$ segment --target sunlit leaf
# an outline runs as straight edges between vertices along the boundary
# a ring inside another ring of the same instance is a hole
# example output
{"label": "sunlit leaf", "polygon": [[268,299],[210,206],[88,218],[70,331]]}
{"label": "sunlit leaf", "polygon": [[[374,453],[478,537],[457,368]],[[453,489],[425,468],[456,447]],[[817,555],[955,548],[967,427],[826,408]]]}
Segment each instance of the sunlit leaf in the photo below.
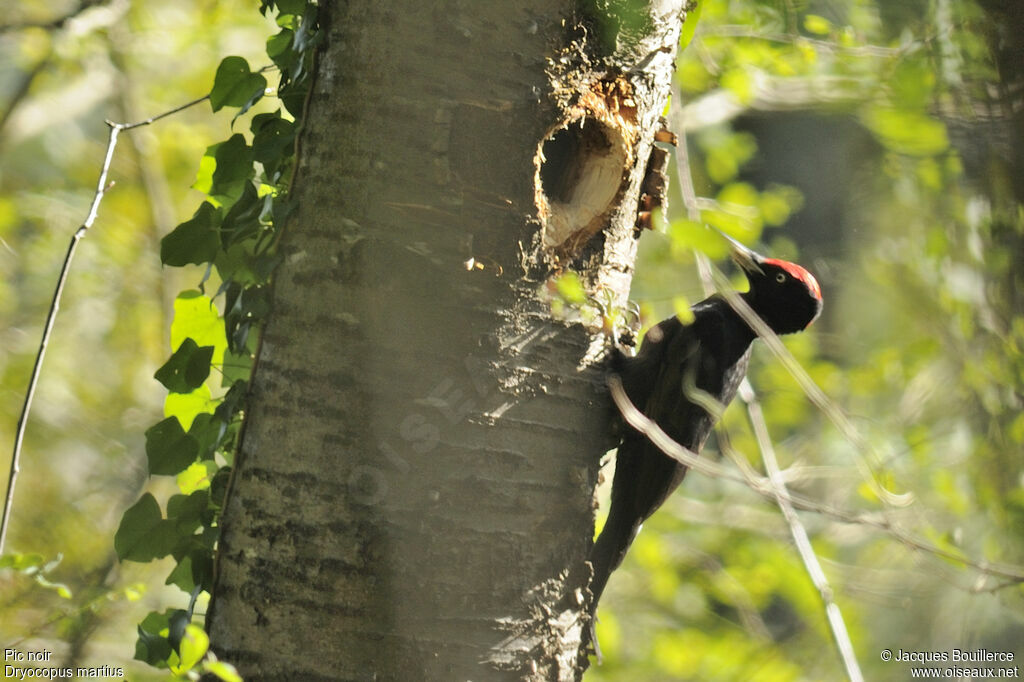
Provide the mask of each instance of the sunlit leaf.
{"label": "sunlit leaf", "polygon": [[205,631],[200,627],[190,623],[186,628],[181,640],[180,649],[181,667],[185,670],[189,670],[196,666],[202,659],[205,655],[209,647],[209,638]]}
{"label": "sunlit leaf", "polygon": [[945,125],[921,112],[912,110],[902,110],[876,106],[872,106],[865,109],[861,117],[866,126],[875,134],[884,145],[897,152],[915,156],[922,156],[936,154],[947,149],[949,142]]}
{"label": "sunlit leaf", "polygon": [[832,29],[831,23],[825,18],[821,16],[812,14],[807,14],[804,18],[804,27],[808,32],[819,35],[826,35],[830,33]]}
{"label": "sunlit leaf", "polygon": [[176,480],[179,489],[182,493],[187,495],[197,490],[202,490],[209,487],[211,477],[215,471],[216,467],[214,463],[206,461],[193,462],[187,469],[186,469],[179,474]]}
{"label": "sunlit leaf", "polygon": [[223,323],[216,305],[206,296],[195,290],[180,293],[174,303],[174,319],[171,326],[170,342],[172,347],[177,348],[189,337],[199,346],[214,346],[214,351],[210,361],[212,365],[217,366],[223,362],[223,355],[227,345]]}
{"label": "sunlit leaf", "polygon": [[189,393],[169,393],[165,399],[164,406],[164,415],[168,417],[176,417],[181,424],[183,428],[191,428],[196,417],[203,413],[212,413],[217,407],[216,402],[212,400],[209,387],[204,384]]}
{"label": "sunlit leaf", "polygon": [[721,85],[726,89],[732,93],[741,104],[748,104],[753,100],[754,94],[754,82],[750,73],[745,68],[733,68],[721,76]]}

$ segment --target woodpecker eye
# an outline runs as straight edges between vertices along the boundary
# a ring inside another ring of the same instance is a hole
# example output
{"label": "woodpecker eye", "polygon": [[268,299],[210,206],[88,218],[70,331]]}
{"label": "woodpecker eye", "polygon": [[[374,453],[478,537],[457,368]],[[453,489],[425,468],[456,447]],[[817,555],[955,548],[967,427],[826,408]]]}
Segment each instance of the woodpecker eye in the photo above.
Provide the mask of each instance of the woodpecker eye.
{"label": "woodpecker eye", "polygon": [[784,283],[786,280],[786,276],[785,274],[781,272],[777,274],[775,280],[779,283]]}

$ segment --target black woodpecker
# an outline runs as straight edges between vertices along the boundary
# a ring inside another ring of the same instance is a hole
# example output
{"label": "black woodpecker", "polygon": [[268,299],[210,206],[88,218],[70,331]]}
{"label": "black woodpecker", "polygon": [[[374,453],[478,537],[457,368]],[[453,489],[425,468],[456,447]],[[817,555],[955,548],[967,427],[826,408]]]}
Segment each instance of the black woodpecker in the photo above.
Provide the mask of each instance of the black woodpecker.
{"label": "black woodpecker", "polygon": [[[716,294],[693,306],[693,322],[684,325],[675,315],[650,328],[636,357],[628,357],[615,348],[610,370],[618,375],[631,402],[676,442],[696,453],[703,448],[717,417],[698,404],[709,405],[708,397],[723,408],[731,402],[746,373],[755,333],[721,296]],[[609,576],[620,564],[641,526],[680,484],[688,468],[664,454],[642,434],[627,426],[618,448],[609,515],[589,558],[593,568],[591,615],[595,613]],[[750,290],[739,295],[777,335],[803,331],[819,314],[823,305],[820,287],[811,273],[794,263],[764,257],[732,240],[733,258],[748,278]]]}

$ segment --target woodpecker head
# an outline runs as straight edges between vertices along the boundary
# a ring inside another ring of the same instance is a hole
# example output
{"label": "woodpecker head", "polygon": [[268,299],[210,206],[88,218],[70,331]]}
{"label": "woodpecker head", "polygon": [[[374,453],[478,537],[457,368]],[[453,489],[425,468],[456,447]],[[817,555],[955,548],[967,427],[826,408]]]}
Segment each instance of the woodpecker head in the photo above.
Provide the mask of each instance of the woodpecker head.
{"label": "woodpecker head", "polygon": [[727,237],[731,243],[733,260],[742,268],[750,284],[750,290],[742,296],[777,335],[801,331],[810,325],[819,315],[823,304],[820,286],[812,274],[800,265],[777,259],[765,258],[734,240]]}

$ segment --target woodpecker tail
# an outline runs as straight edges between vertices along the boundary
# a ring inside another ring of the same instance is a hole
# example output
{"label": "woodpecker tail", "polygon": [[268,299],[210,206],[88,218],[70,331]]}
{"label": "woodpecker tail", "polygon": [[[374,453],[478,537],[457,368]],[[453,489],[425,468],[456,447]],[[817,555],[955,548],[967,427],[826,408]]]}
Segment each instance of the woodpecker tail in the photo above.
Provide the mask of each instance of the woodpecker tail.
{"label": "woodpecker tail", "polygon": [[631,517],[613,504],[606,522],[591,552],[590,561],[593,568],[593,578],[589,587],[592,596],[589,608],[590,614],[590,624],[584,633],[583,649],[591,647],[600,662],[601,656],[595,630],[597,607],[611,573],[619,566],[638,531],[642,521]]}
{"label": "woodpecker tail", "polygon": [[639,528],[637,520],[620,513],[613,507],[605,525],[593,548],[590,559],[594,573],[590,586],[592,597],[590,611],[596,614],[597,605],[604,590],[610,575],[621,563]]}

